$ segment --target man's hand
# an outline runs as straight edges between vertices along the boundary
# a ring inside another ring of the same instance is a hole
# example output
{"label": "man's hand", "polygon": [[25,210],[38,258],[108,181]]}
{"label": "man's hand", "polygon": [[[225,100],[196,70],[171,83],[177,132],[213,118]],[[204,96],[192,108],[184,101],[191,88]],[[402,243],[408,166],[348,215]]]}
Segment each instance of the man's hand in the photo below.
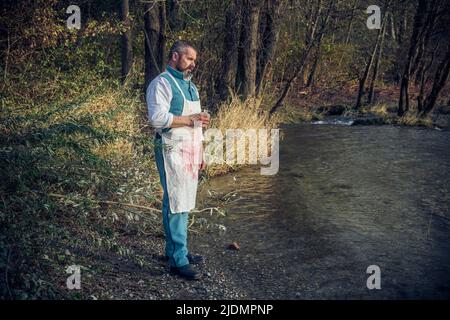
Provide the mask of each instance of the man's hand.
{"label": "man's hand", "polygon": [[187,116],[175,116],[173,117],[173,121],[171,125],[172,128],[186,126],[193,127],[196,120],[197,121],[201,121],[203,129],[204,128],[206,128],[209,124],[210,118],[209,114],[203,112],[201,113],[194,114]]}
{"label": "man's hand", "polygon": [[192,125],[190,126],[194,126],[195,121],[201,121],[203,129],[204,128],[206,128],[209,124],[210,118],[209,114],[208,114],[204,112],[200,112],[202,113],[193,114],[188,117],[192,120]]}

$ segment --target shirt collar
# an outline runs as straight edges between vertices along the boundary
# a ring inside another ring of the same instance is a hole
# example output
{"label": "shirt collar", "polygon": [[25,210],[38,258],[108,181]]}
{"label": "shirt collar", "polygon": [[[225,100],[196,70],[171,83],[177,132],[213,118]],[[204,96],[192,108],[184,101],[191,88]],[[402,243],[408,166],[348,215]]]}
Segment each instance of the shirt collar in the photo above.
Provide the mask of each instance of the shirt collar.
{"label": "shirt collar", "polygon": [[173,68],[169,65],[168,64],[166,69],[170,74],[176,78],[188,81],[190,81],[192,77],[192,75],[191,75],[188,77],[184,77],[184,73],[177,70]]}

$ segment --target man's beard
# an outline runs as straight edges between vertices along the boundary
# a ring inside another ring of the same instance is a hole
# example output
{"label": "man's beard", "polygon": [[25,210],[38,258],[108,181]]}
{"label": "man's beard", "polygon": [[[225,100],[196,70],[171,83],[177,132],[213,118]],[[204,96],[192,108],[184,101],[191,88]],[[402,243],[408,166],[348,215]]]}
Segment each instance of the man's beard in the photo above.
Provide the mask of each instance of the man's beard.
{"label": "man's beard", "polygon": [[183,73],[183,75],[186,80],[192,78],[193,72],[189,67],[188,67],[183,70],[180,66],[181,65],[177,64],[176,67],[177,70]]}
{"label": "man's beard", "polygon": [[188,79],[192,78],[193,74],[192,70],[188,69],[184,70],[186,71],[183,71],[184,78],[187,79]]}

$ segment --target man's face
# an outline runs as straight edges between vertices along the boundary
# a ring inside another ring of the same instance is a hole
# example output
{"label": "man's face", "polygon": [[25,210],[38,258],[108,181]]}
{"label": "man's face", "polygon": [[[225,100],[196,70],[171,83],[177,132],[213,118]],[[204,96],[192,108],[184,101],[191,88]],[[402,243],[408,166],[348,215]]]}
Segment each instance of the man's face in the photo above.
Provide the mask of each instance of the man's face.
{"label": "man's face", "polygon": [[195,67],[195,63],[197,55],[196,51],[192,48],[188,47],[183,51],[185,52],[180,54],[176,52],[173,56],[173,59],[175,59],[175,63],[177,71],[183,72],[185,76],[190,76],[192,73]]}

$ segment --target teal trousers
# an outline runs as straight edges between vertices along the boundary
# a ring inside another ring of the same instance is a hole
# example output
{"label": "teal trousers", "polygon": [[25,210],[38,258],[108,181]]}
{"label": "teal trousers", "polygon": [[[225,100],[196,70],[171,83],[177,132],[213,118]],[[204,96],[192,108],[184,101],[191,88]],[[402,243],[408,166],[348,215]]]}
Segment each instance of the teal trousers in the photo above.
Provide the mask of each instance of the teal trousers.
{"label": "teal trousers", "polygon": [[165,253],[169,258],[169,264],[174,267],[181,267],[189,264],[187,257],[188,252],[187,245],[188,212],[171,213],[170,207],[164,166],[164,162],[161,138],[157,136],[154,142],[155,159],[157,166],[163,191],[162,212],[163,223],[165,235]]}

